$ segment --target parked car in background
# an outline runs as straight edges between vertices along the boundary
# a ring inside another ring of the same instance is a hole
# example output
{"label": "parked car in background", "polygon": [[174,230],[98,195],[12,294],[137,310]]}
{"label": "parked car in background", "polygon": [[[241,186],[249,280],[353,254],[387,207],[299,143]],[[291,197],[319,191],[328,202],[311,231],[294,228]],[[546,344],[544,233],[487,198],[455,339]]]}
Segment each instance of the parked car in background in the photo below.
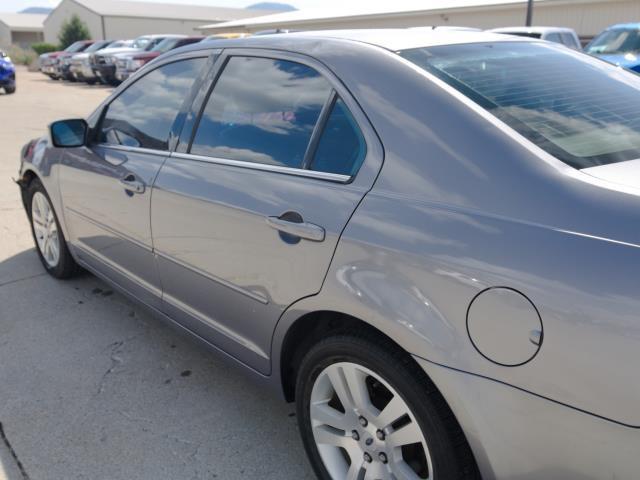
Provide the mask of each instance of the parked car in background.
{"label": "parked car in background", "polygon": [[608,28],[595,37],[585,48],[586,52],[597,57],[621,67],[640,73],[640,23],[616,24]]}
{"label": "parked car in background", "polygon": [[[478,480],[637,479],[640,468],[640,386],[637,369],[640,358],[640,159],[640,76],[552,42],[482,32],[385,29],[294,33],[197,43],[168,53],[148,64],[85,119],[60,120],[22,150],[18,179],[38,258],[50,276],[67,279],[81,265],[242,368],[263,386],[296,403],[297,421],[310,463],[321,480]],[[24,293],[38,299],[38,289]]]}
{"label": "parked car in background", "polygon": [[503,27],[489,30],[491,32],[519,36],[541,39],[561,44],[576,50],[581,50],[581,44],[577,34],[572,28],[556,27]]}
{"label": "parked car in background", "polygon": [[51,52],[40,55],[39,60],[39,67],[41,72],[55,80],[59,79],[59,75],[57,65],[57,60],[61,55],[69,53],[74,54],[82,51],[88,47],[85,41],[78,41],[61,51]]}
{"label": "parked car in background", "polygon": [[97,81],[90,67],[90,55],[95,52],[111,46],[113,44],[118,43],[111,40],[103,40],[101,41],[97,41],[85,50],[83,52],[72,55],[70,59],[69,72],[70,77],[75,81],[83,81],[91,84]]}
{"label": "parked car in background", "polygon": [[116,66],[117,54],[132,53],[151,50],[157,44],[169,36],[175,35],[145,35],[137,38],[127,47],[117,48],[112,49],[110,48],[104,49],[91,55],[91,63],[92,69],[96,76],[102,83],[116,85],[118,82],[115,76]]}
{"label": "parked car in background", "polygon": [[[78,52],[62,52],[56,59],[55,66],[56,72],[56,76],[60,79],[70,81],[75,81],[75,79],[71,76],[70,71],[70,67],[71,59],[74,54]],[[82,47],[79,52],[83,52],[87,50],[95,42],[92,40],[86,40],[82,42]]]}
{"label": "parked car in background", "polygon": [[150,50],[136,53],[126,53],[116,54],[116,71],[115,76],[117,81],[121,82],[125,80],[147,63],[164,53],[179,47],[202,41],[206,37],[202,36],[181,37],[178,36],[165,38]]}
{"label": "parked car in background", "polygon": [[[0,88],[4,89],[6,94],[11,94],[15,93],[16,89],[16,84],[15,67],[11,59],[5,52],[0,50]],[[5,121],[7,120],[5,117]]]}

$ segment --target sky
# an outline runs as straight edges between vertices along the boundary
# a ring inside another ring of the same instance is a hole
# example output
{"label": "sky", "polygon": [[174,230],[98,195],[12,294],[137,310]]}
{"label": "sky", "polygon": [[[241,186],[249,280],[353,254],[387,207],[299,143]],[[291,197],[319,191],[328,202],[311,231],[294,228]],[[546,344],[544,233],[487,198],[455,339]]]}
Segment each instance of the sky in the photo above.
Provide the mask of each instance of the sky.
{"label": "sky", "polygon": [[[283,3],[287,3],[299,9],[328,9],[333,8],[337,10],[346,5],[351,9],[356,8],[361,6],[367,9],[385,6],[389,6],[389,0],[348,0],[346,3],[345,0],[273,0]],[[215,6],[236,7],[241,8],[259,2],[263,0],[139,0],[142,1],[158,1],[170,3],[197,4]],[[55,7],[59,2],[59,0],[0,0],[0,11],[9,12],[18,11],[31,6],[44,6]],[[393,7],[400,9],[424,6],[426,0],[393,0]]]}

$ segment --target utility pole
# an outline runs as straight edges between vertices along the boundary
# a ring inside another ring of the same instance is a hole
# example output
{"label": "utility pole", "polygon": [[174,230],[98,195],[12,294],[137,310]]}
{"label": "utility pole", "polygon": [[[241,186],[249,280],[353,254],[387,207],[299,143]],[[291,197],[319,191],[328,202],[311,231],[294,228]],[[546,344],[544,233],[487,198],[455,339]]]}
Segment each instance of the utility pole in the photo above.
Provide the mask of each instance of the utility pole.
{"label": "utility pole", "polygon": [[529,27],[532,25],[533,5],[533,0],[528,0],[527,5],[526,22],[526,26]]}

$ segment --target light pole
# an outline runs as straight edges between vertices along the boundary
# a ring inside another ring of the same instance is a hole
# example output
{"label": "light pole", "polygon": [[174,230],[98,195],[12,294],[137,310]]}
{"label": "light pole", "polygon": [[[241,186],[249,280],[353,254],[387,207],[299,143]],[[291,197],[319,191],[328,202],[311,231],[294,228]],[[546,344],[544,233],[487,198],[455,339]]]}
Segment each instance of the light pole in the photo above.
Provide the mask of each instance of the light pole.
{"label": "light pole", "polygon": [[526,26],[529,27],[532,25],[533,5],[533,0],[528,0],[527,5],[526,22]]}

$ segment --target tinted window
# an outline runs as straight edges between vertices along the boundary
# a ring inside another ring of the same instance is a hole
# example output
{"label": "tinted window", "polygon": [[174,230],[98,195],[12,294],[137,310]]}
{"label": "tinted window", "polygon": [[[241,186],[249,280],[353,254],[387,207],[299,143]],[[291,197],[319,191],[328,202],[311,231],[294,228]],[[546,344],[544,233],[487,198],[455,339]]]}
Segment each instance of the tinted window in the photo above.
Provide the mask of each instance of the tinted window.
{"label": "tinted window", "polygon": [[640,77],[590,57],[553,44],[502,42],[443,46],[409,50],[402,53],[404,57],[437,76],[489,111],[523,135],[559,159],[577,168],[582,168],[640,158]]}
{"label": "tinted window", "polygon": [[355,120],[342,100],[338,99],[334,105],[318,144],[311,166],[312,170],[348,175],[354,175],[360,166],[366,154],[366,145],[362,134]]}
{"label": "tinted window", "polygon": [[539,39],[541,38],[541,34],[540,33],[528,32],[516,32],[500,31],[499,33],[510,35],[520,36],[522,37],[535,38]]}
{"label": "tinted window", "polygon": [[329,96],[331,88],[326,80],[312,68],[290,61],[248,57],[231,57],[214,88],[203,114],[191,148],[191,153],[222,158],[292,167],[301,167],[310,138],[323,106]]}
{"label": "tinted window", "polygon": [[102,124],[99,141],[104,143],[162,150],[167,150],[170,130],[180,108],[195,79],[207,59],[199,58],[171,63],[156,69],[146,75],[129,87],[110,104]]}

